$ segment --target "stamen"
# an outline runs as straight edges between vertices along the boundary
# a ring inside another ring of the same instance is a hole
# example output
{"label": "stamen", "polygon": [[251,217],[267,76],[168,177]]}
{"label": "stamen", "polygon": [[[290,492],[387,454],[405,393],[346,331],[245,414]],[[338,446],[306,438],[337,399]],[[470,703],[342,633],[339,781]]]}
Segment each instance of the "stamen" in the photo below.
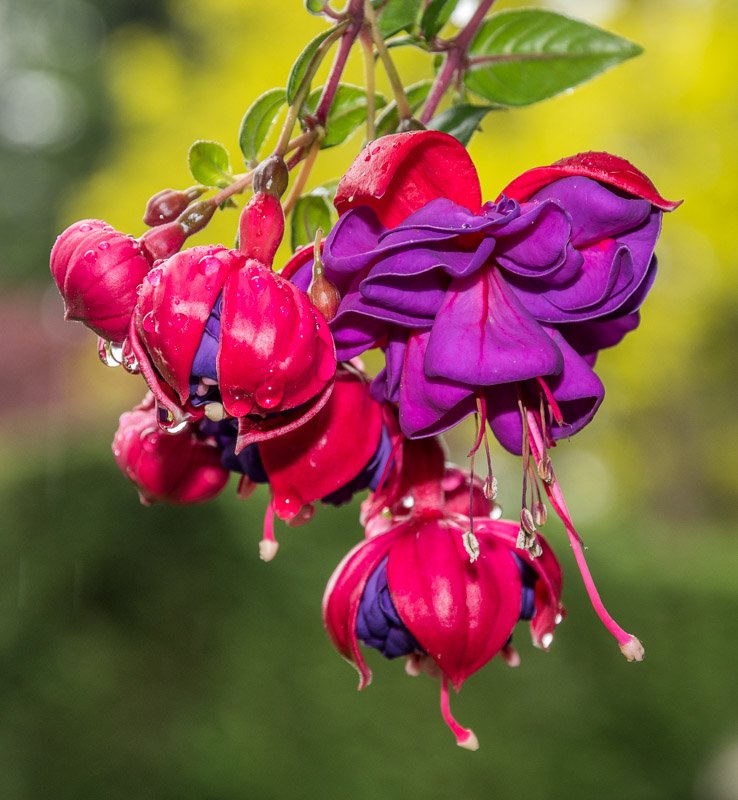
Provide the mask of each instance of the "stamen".
{"label": "stamen", "polygon": [[212,402],[205,405],[204,413],[206,417],[212,421],[218,422],[223,420],[225,418],[226,414],[223,404],[219,402]]}
{"label": "stamen", "polygon": [[541,376],[536,378],[545,395],[555,420],[559,426],[563,426],[564,424],[562,413],[551,391]]}
{"label": "stamen", "polygon": [[440,700],[442,715],[444,720],[455,736],[458,746],[471,750],[478,750],[479,744],[477,737],[471,729],[464,728],[455,720],[450,711],[448,679],[445,674],[441,678],[441,696]]}
{"label": "stamen", "polygon": [[[582,577],[593,608],[605,626],[615,638],[619,645],[621,650],[629,661],[639,661],[643,659],[644,653],[644,648],[638,639],[621,628],[607,612],[597,590],[585,559],[582,549],[582,541],[575,529],[572,522],[558,482],[554,474],[550,485],[546,484],[545,488],[552,506],[564,524]],[[529,421],[533,442],[533,456],[538,464],[543,450],[541,434],[535,425],[535,421],[530,414]]]}
{"label": "stamen", "polygon": [[274,535],[274,516],[273,503],[271,500],[267,506],[264,522],[263,537],[259,544],[259,548],[260,558],[264,561],[271,561],[276,555],[279,546]]}
{"label": "stamen", "polygon": [[480,555],[480,550],[479,543],[472,529],[464,533],[462,539],[464,547],[469,557],[470,563],[474,563]]}

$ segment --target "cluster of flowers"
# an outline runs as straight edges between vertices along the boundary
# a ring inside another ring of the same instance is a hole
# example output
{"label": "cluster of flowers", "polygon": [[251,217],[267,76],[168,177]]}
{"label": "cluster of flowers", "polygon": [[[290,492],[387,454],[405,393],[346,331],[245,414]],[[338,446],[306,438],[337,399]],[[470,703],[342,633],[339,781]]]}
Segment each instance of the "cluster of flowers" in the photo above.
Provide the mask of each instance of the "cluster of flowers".
{"label": "cluster of flowers", "polygon": [[[445,133],[419,131],[382,137],[362,151],[340,182],[334,203],[341,217],[323,244],[299,249],[280,274],[271,267],[285,228],[280,196],[286,185],[284,162],[271,157],[256,170],[253,195],[241,214],[238,250],[202,245],[179,252],[185,240],[214,210],[197,191],[160,193],[150,201],[145,220],[153,227],[137,241],[94,219],[75,224],[62,234],[52,252],[51,267],[70,318],[81,320],[100,336],[102,359],[143,375],[150,390],[142,404],[123,416],[112,447],[117,462],[145,502],[195,503],[209,500],[223,489],[231,472],[240,473],[238,495],[246,499],[258,483],[268,483],[271,495],[260,553],[266,561],[276,554],[273,515],[295,526],[311,519],[317,502],[339,504],[369,488],[360,516],[367,535],[345,558],[331,577],[322,605],[326,629],[337,650],[359,670],[361,687],[371,679],[358,642],[378,649],[389,658],[405,656],[408,674],[424,671],[440,679],[442,711],[460,746],[476,749],[476,737],[451,717],[448,684],[458,687],[497,653],[512,667],[520,661],[509,640],[518,620],[529,620],[534,644],[547,650],[563,614],[560,565],[537,529],[546,521],[545,494],[564,523],[593,605],[629,660],[641,660],[644,648],[607,614],[594,586],[552,466],[549,449],[590,422],[603,399],[604,389],[593,368],[599,350],[616,344],[639,323],[638,309],[656,277],[655,249],[663,212],[677,206],[660,196],[648,178],[624,160],[605,153],[587,153],[527,172],[509,184],[494,202],[483,203],[477,173],[464,147]],[[504,448],[523,457],[523,490],[519,521],[500,520],[486,426]],[[478,428],[470,471],[447,465],[437,435],[473,414]],[[387,364],[371,382],[357,357],[370,348],[382,348]],[[473,457],[484,442],[488,472],[484,482],[473,473]]]}

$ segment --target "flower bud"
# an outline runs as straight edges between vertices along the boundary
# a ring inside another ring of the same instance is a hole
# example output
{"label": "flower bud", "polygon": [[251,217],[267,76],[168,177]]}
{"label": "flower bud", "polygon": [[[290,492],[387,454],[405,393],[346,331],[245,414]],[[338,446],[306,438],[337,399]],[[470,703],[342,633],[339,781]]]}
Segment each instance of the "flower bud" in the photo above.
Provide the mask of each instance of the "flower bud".
{"label": "flower bud", "polygon": [[205,227],[213,216],[216,206],[209,200],[204,200],[187,207],[175,221],[148,230],[140,237],[139,241],[143,252],[152,264],[159,259],[166,259],[180,251],[187,238]]}
{"label": "flower bud", "polygon": [[171,189],[164,189],[152,196],[147,203],[143,219],[144,224],[152,227],[173,221],[184,211],[191,202],[195,200],[206,191],[206,187],[197,185],[183,191]]}
{"label": "flower bud", "polygon": [[190,426],[176,435],[162,431],[157,423],[154,397],[149,393],[140,406],[122,415],[112,446],[115,459],[120,469],[137,488],[143,504],[148,505],[154,502],[162,502],[179,505],[200,503],[212,499],[223,489],[230,474],[221,464],[220,449],[210,440],[199,436],[196,427]]}
{"label": "flower bud", "polygon": [[248,258],[253,259],[266,266],[271,266],[284,234],[284,213],[278,197],[269,193],[255,193],[243,209],[239,223],[239,246],[242,253]]}
{"label": "flower bud", "polygon": [[289,171],[282,156],[272,155],[263,161],[255,168],[253,178],[253,190],[255,194],[269,194],[279,199],[286,190],[289,180]]}
{"label": "flower bud", "polygon": [[136,290],[149,270],[150,264],[142,253],[139,244],[131,236],[117,231],[101,220],[83,220],[67,228],[58,238],[51,252],[50,270],[65,303],[65,319],[80,321],[105,340],[121,343],[126,337],[131,315],[137,299]]}

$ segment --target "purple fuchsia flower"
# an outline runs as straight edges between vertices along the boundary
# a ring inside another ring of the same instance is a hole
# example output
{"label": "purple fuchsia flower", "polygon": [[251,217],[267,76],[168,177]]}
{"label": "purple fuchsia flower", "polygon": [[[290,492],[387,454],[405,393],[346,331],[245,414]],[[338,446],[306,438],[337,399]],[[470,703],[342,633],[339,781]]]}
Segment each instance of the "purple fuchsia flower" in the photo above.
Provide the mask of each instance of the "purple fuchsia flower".
{"label": "purple fuchsia flower", "polygon": [[283,215],[277,197],[256,195],[245,208],[241,220],[241,252],[219,246],[195,247],[177,254],[154,267],[144,281],[131,323],[130,340],[145,378],[170,425],[206,416],[212,419],[239,418],[238,449],[298,427],[318,412],[330,397],[336,365],[332,339],[324,319],[299,289],[272,271],[270,265],[283,231]]}
{"label": "purple fuchsia flower", "polygon": [[272,499],[267,510],[263,540],[259,546],[263,560],[271,560],[278,551],[273,529],[273,514],[293,525],[303,524],[311,518],[317,501],[337,505],[348,502],[355,493],[368,488],[375,490],[391,456],[390,439],[384,427],[382,408],[370,395],[368,378],[353,365],[345,364],[338,367],[332,394],[321,410],[312,418],[296,429],[273,438],[249,445],[236,454],[236,430],[233,419],[217,422],[203,421],[202,428],[214,434],[222,453],[222,464],[227,468],[242,474],[238,496],[248,497],[258,483],[269,483]]}
{"label": "purple fuchsia flower", "polygon": [[413,505],[403,516],[393,517],[392,528],[368,538],[347,555],[330,578],[323,601],[323,618],[329,637],[340,654],[356,667],[360,676],[360,690],[370,683],[371,675],[358,643],[376,648],[388,658],[407,657],[406,670],[413,676],[424,670],[441,681],[441,713],[462,747],[478,749],[476,735],[456,722],[449,709],[449,681],[457,691],[466,679],[499,653],[512,667],[520,662],[509,641],[518,620],[529,620],[534,643],[545,650],[550,646],[556,624],[563,618],[564,610],[560,603],[561,571],[553,553],[544,541],[539,559],[515,552],[518,524],[481,517],[473,521],[477,553],[469,554],[470,519],[445,508],[442,484],[444,477],[443,452],[433,439],[405,443],[404,461]]}
{"label": "purple fuchsia flower", "polygon": [[214,498],[225,486],[230,474],[221,464],[220,451],[213,440],[194,425],[175,435],[163,432],[158,426],[154,398],[149,392],[140,405],[122,415],[112,446],[114,456],[119,469],[137,488],[141,501],[145,505],[158,502],[180,505],[200,503]]}

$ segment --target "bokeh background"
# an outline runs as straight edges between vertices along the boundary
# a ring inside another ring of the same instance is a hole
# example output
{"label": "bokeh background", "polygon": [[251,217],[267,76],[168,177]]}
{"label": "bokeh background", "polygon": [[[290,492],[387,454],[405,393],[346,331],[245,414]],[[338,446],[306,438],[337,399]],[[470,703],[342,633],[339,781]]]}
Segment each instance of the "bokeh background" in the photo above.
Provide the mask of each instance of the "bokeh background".
{"label": "bokeh background", "polygon": [[[468,682],[453,706],[459,721],[474,728],[483,748],[475,754],[457,749],[439,716],[435,681],[407,678],[400,664],[373,657],[374,685],[357,694],[355,673],[333,652],[319,620],[322,589],[334,566],[360,536],[357,506],[324,510],[303,530],[281,529],[282,548],[274,563],[259,562],[257,547],[266,495],[237,502],[234,483],[214,503],[189,509],[143,508],[113,463],[109,446],[119,415],[143,396],[142,381],[99,364],[93,336],[79,325],[62,323],[60,299],[48,276],[48,253],[58,232],[79,217],[98,217],[138,235],[145,199],[163,187],[187,187],[186,149],[196,138],[222,140],[238,164],[237,132],[242,113],[259,93],[283,82],[299,49],[324,23],[304,13],[300,0],[169,0],[0,0],[0,267],[5,398],[0,413],[0,796],[9,800],[311,798],[537,798],[738,799],[738,560],[736,470],[738,463],[738,265],[734,186],[738,177],[738,5],[731,0],[570,0],[544,3],[640,42],[646,53],[568,94],[536,106],[488,117],[471,147],[489,199],[520,171],[584,149],[604,149],[623,155],[649,173],[663,194],[686,202],[664,221],[658,282],[648,298],[641,327],[599,362],[609,395],[594,424],[553,454],[564,490],[588,549],[589,562],[611,612],[646,643],[647,661],[628,665],[591,611],[561,528],[546,526],[568,574],[564,598],[570,612],[549,654],[532,649],[525,630],[515,636],[523,664],[514,671],[495,660]],[[311,184],[338,176],[361,145],[360,134],[320,159]],[[496,456],[504,506],[515,511],[520,477],[516,463]],[[196,242],[233,240],[237,214],[225,211]],[[398,51],[398,64],[408,83],[429,76],[426,60]],[[456,459],[469,447],[468,429],[448,439]],[[360,63],[351,62],[348,79],[360,80]]]}

